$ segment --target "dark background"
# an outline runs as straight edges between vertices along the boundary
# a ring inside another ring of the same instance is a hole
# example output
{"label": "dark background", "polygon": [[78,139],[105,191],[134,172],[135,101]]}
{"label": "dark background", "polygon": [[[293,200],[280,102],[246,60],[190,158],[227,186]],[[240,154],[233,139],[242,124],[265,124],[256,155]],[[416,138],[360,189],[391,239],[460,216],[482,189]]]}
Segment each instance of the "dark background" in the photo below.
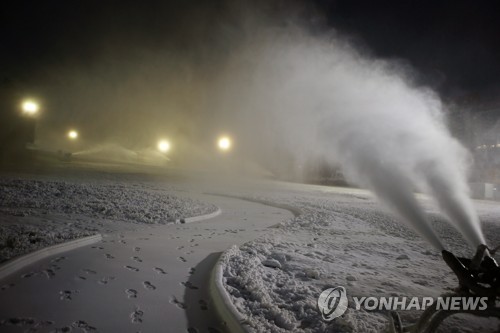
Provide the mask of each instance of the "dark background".
{"label": "dark background", "polygon": [[15,104],[24,96],[33,97],[41,103],[43,116],[39,119],[38,138],[45,137],[49,141],[61,142],[61,134],[72,128],[82,129],[82,138],[92,138],[93,142],[116,141],[128,147],[154,142],[164,134],[189,141],[208,142],[215,133],[224,131],[223,119],[211,115],[210,106],[203,107],[203,90],[218,73],[233,50],[252,33],[252,27],[297,25],[319,35],[337,34],[373,58],[390,60],[410,69],[414,83],[430,87],[438,92],[447,104],[458,106],[449,113],[452,132],[470,147],[477,145],[476,134],[496,123],[500,117],[500,47],[498,41],[500,30],[500,9],[497,1],[424,1],[296,0],[292,1],[276,0],[243,0],[103,1],[74,1],[46,0],[3,2],[0,13],[0,93],[4,96],[16,96],[8,104],[2,99],[1,112],[16,108]]}
{"label": "dark background", "polygon": [[423,79],[447,95],[460,94],[492,94],[499,86],[500,62],[500,46],[498,42],[500,34],[500,9],[498,1],[413,1],[409,0],[397,1],[325,1],[319,1],[327,13],[329,25],[349,33],[361,40],[379,57],[404,58],[422,73]]}
{"label": "dark background", "polygon": [[[171,49],[191,54],[196,51],[194,44],[216,39],[217,27],[220,23],[237,25],[240,14],[226,1],[17,1],[2,5],[0,20],[0,41],[2,50],[0,60],[3,79],[14,79],[29,83],[44,66],[65,63],[84,67],[92,64],[106,48],[113,48],[117,53],[126,49],[148,48],[152,50],[166,50]],[[379,57],[403,59],[420,72],[422,81],[450,97],[469,95],[494,95],[498,91],[500,72],[500,8],[497,1],[405,1],[315,0],[313,5],[309,2],[274,1],[272,5],[257,4],[258,6],[273,7],[276,12],[295,6],[304,12],[312,20],[320,20],[319,29],[335,28]],[[251,2],[239,1],[244,9]]]}

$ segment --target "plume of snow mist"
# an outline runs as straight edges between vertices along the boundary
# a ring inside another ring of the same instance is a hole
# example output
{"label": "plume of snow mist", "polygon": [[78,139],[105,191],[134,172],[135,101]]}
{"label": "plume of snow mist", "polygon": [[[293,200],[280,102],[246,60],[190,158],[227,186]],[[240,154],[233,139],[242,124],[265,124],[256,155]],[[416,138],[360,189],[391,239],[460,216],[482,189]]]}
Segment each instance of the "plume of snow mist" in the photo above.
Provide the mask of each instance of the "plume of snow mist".
{"label": "plume of snow mist", "polygon": [[444,249],[443,245],[426,218],[424,213],[420,208],[412,191],[413,189],[411,181],[401,172],[389,165],[383,165],[370,154],[366,154],[363,158],[360,171],[368,175],[366,182],[371,187],[378,197],[383,200],[396,212],[405,220],[410,222],[414,229],[436,248],[440,250]]}
{"label": "plume of snow mist", "polygon": [[486,242],[481,231],[479,221],[470,200],[466,195],[466,190],[461,191],[457,191],[457,185],[449,182],[456,178],[446,175],[437,175],[433,174],[432,170],[429,170],[428,182],[431,191],[434,195],[442,209],[456,225],[467,241],[475,248],[480,244],[486,244]]}
{"label": "plume of snow mist", "polygon": [[484,242],[476,214],[468,197],[466,178],[467,152],[450,134],[446,126],[442,104],[437,96],[431,91],[413,86],[407,73],[390,63],[368,59],[340,39],[314,37],[288,29],[257,34],[234,54],[214,94],[218,101],[214,105],[220,109],[240,111],[224,116],[236,118],[235,124],[243,124],[238,133],[254,144],[256,154],[263,160],[276,161],[275,152],[279,150],[292,152],[297,165],[318,157],[327,157],[331,163],[340,163],[348,180],[370,189],[398,213],[401,217],[434,246],[441,250],[443,246],[413,194],[417,188],[434,196],[443,212],[462,233],[467,241],[474,247]]}

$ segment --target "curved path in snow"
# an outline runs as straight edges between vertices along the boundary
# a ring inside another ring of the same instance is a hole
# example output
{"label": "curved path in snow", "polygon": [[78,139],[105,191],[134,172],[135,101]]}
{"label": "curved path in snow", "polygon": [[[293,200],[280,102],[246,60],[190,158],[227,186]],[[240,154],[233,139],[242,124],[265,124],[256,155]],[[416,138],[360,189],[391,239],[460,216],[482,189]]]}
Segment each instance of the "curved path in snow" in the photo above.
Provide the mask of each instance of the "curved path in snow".
{"label": "curved path in snow", "polygon": [[224,332],[224,325],[215,315],[208,294],[209,275],[220,253],[233,244],[241,244],[265,233],[267,228],[291,217],[292,213],[285,210],[253,202],[217,196],[204,195],[198,198],[221,207],[222,214],[212,219],[186,224],[167,225],[146,227],[133,232],[103,235],[103,241],[47,258],[25,268],[0,282],[0,332],[24,332],[33,327],[42,332],[178,332]]}

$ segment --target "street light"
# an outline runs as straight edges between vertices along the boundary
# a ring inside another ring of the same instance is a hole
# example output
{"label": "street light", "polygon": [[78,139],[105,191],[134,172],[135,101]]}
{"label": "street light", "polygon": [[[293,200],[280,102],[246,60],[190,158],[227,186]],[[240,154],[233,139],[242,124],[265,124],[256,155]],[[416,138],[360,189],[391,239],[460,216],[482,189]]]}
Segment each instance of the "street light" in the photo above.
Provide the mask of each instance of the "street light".
{"label": "street light", "polygon": [[31,116],[33,116],[38,113],[39,109],[39,105],[35,102],[31,100],[26,100],[22,103],[21,107],[24,114]]}
{"label": "street light", "polygon": [[218,144],[218,148],[222,151],[228,151],[231,147],[232,143],[230,138],[226,136],[222,136],[224,137],[220,137],[217,144]]}
{"label": "street light", "polygon": [[167,140],[160,140],[158,143],[157,147],[159,151],[165,153],[169,151],[171,147],[170,142]]}
{"label": "street light", "polygon": [[78,137],[78,132],[75,130],[70,130],[68,133],[68,138],[71,140],[76,140]]}

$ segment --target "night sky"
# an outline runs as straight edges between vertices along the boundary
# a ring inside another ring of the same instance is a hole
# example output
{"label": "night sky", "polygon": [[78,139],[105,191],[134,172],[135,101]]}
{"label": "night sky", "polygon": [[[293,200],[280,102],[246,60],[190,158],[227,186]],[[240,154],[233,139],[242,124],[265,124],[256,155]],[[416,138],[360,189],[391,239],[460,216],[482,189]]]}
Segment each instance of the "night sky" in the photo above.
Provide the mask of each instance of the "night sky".
{"label": "night sky", "polygon": [[325,0],[320,2],[327,13],[329,24],[341,31],[347,32],[364,43],[378,56],[382,57],[406,59],[410,64],[420,70],[431,85],[446,93],[491,93],[499,88],[500,78],[500,7],[498,1],[413,1],[409,0],[395,1],[331,1]]}
{"label": "night sky", "polygon": [[[224,118],[211,116],[209,106],[203,105],[203,85],[216,77],[239,44],[260,25],[281,27],[294,24],[320,36],[334,34],[348,40],[370,58],[392,60],[411,69],[414,83],[434,89],[447,101],[458,103],[497,103],[500,86],[500,11],[496,1],[420,1],[298,0],[248,1],[244,0],[190,1],[47,1],[18,1],[3,5],[0,14],[0,76],[1,90],[7,87],[18,94],[38,98],[46,111],[40,121],[42,129],[49,128],[55,136],[73,126],[91,132],[96,142],[116,138],[125,145],[138,142],[151,142],[165,131],[179,137],[195,137],[207,141],[198,128],[209,128],[208,136],[224,129]],[[495,111],[488,115],[490,122],[500,117],[500,113]],[[137,131],[139,125],[148,131]]]}
{"label": "night sky", "polygon": [[[229,35],[233,41],[238,34],[243,11],[253,9],[250,1],[49,1],[17,1],[7,5],[3,4],[0,16],[1,45],[0,60],[3,81],[13,80],[28,88],[39,89],[53,66],[70,66],[84,70],[105,59],[117,59],[143,52],[164,52],[191,59],[192,63],[213,62],[215,68],[232,46],[225,44]],[[491,98],[500,89],[500,9],[497,1],[410,1],[317,0],[313,2],[303,1],[255,1],[269,17],[278,12],[281,21],[286,20],[287,12],[299,16],[316,30],[325,31],[334,28],[343,36],[376,57],[394,59],[406,63],[416,69],[419,81],[434,88],[445,97],[472,98]]]}

